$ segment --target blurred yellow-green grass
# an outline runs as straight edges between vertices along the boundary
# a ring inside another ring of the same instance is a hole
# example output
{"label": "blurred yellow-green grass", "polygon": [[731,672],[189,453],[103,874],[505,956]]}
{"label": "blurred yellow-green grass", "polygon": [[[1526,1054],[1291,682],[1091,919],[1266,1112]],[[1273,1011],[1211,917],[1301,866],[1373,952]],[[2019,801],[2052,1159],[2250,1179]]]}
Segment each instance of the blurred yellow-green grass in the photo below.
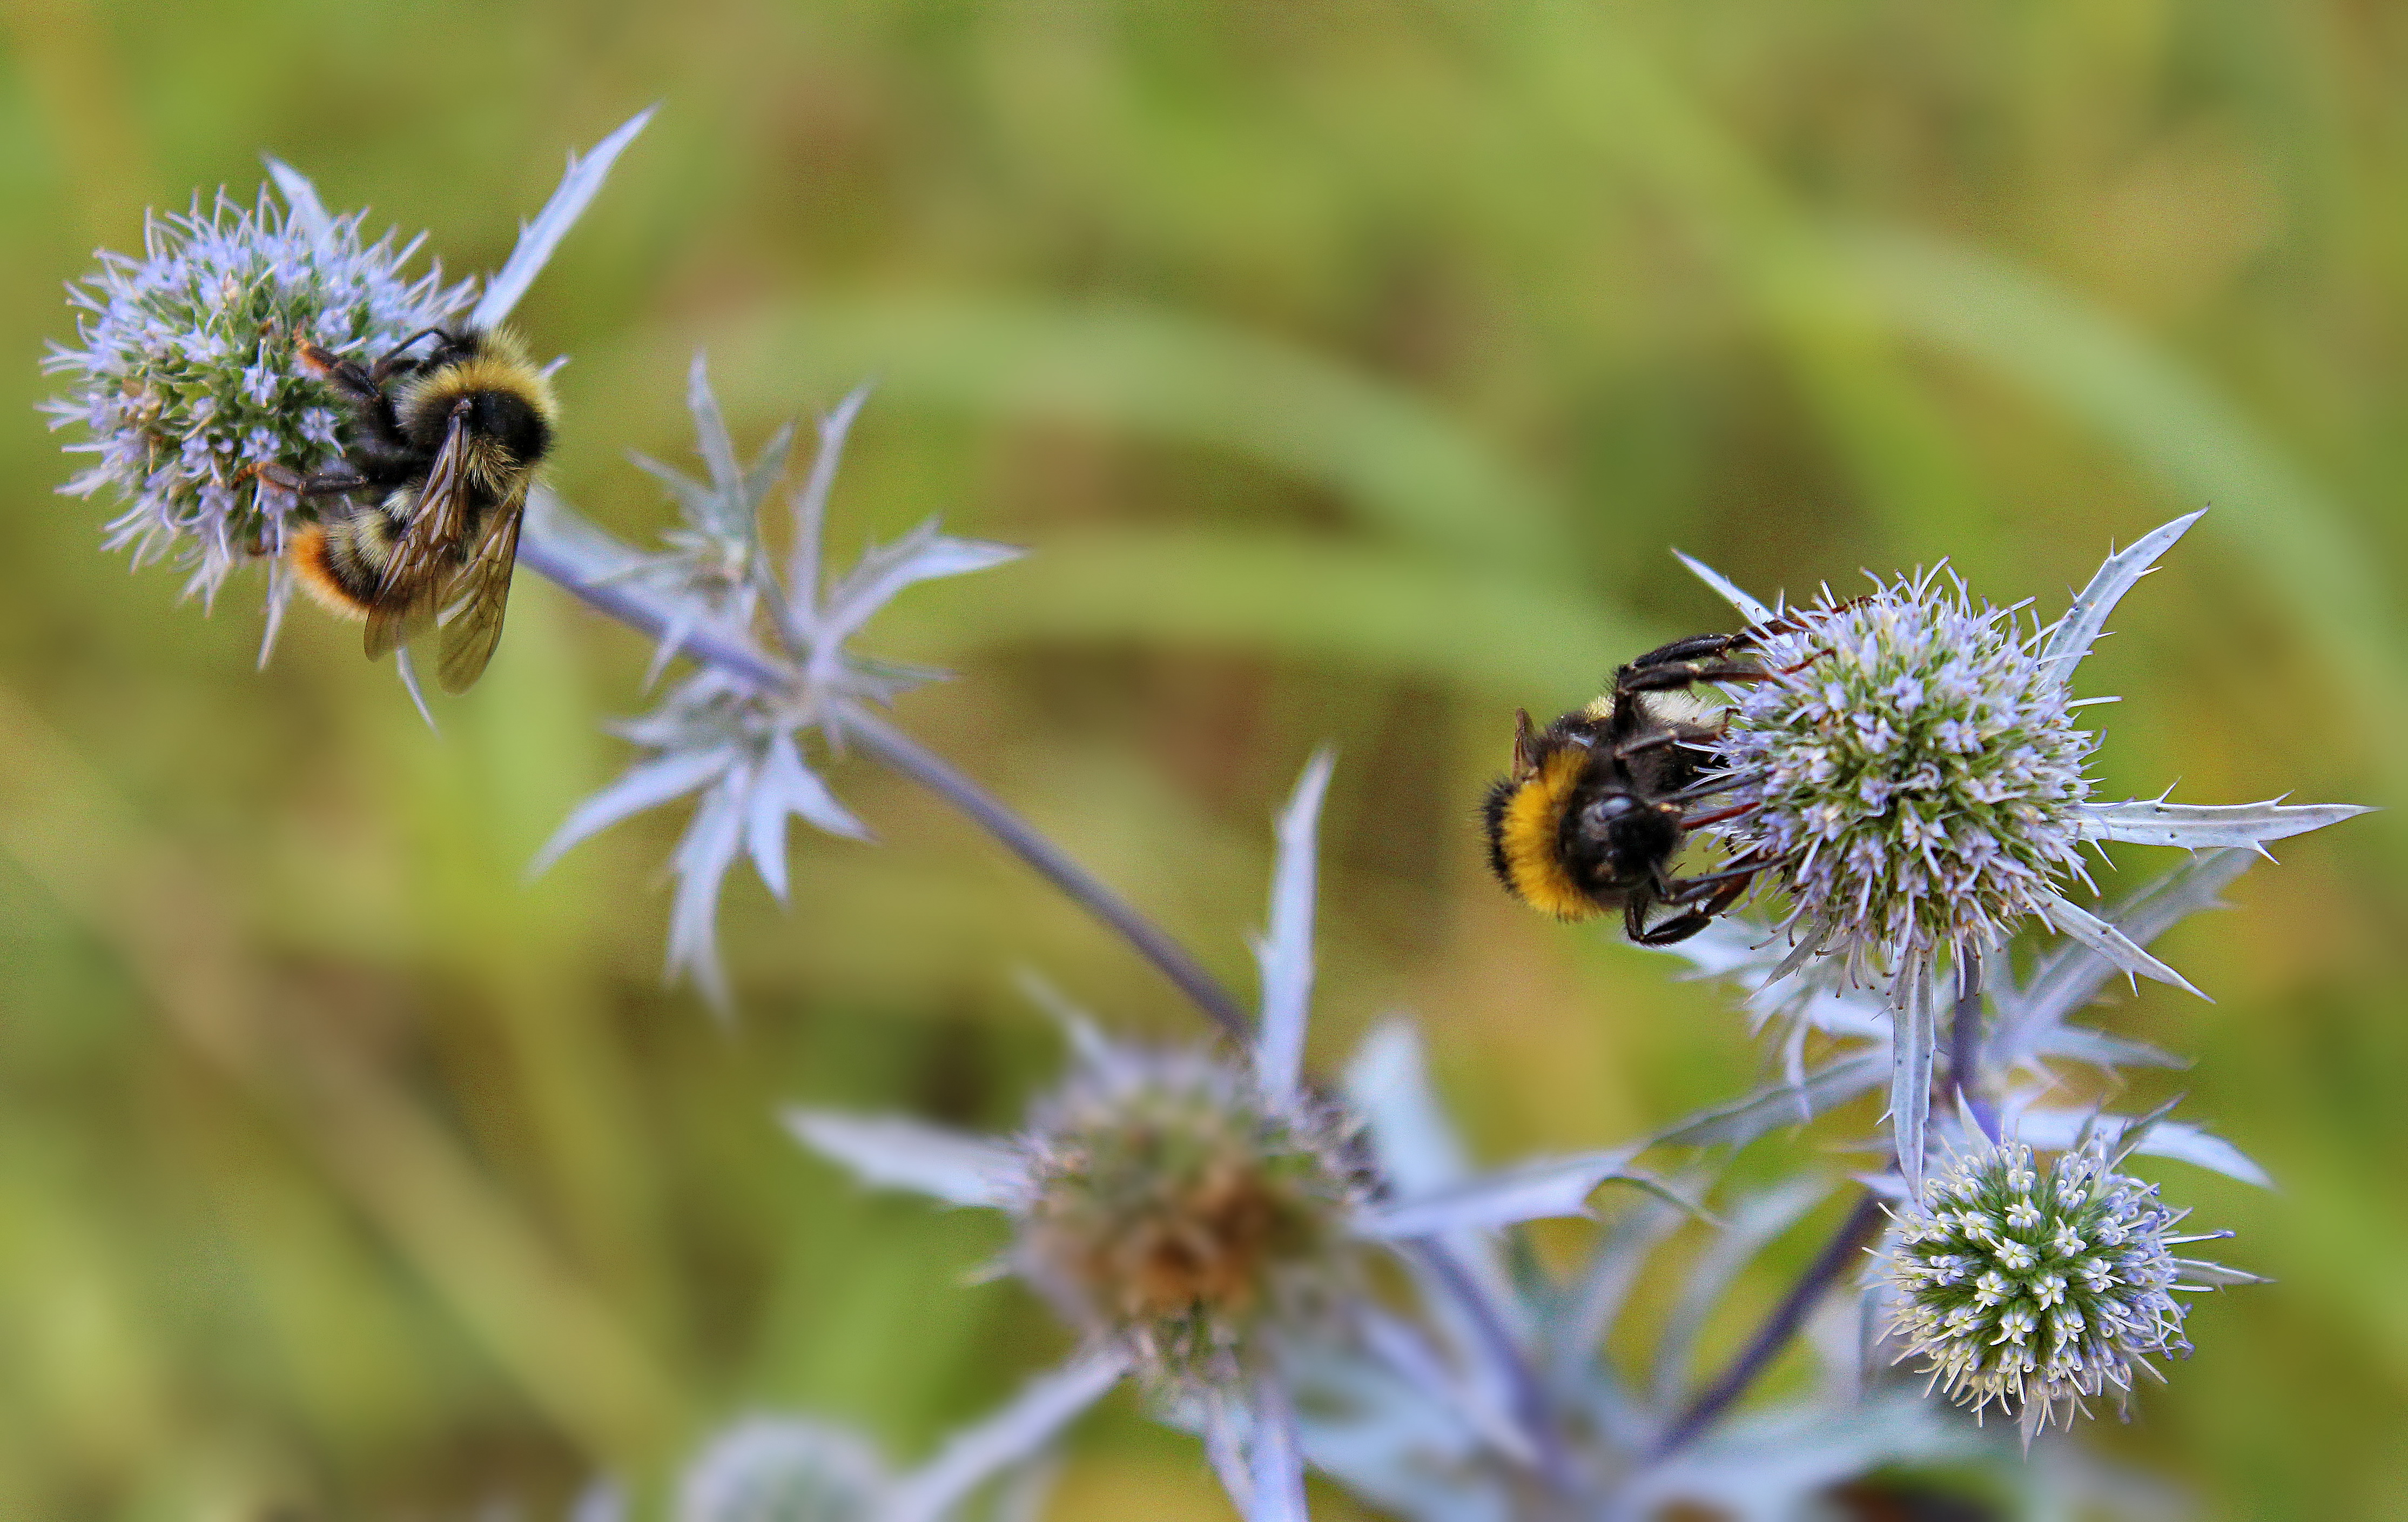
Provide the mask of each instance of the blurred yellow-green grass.
{"label": "blurred yellow-green grass", "polygon": [[[861,1424],[906,1459],[1060,1351],[1060,1334],[1017,1289],[961,1285],[998,1244],[988,1224],[859,1192],[780,1137],[772,1106],[801,1098],[1007,1126],[1060,1054],[1013,978],[1034,967],[1125,1030],[1185,1036],[1196,1022],[1144,967],[931,800],[856,765],[834,774],[881,844],[799,838],[790,907],[738,872],[724,917],[741,1013],[727,1027],[659,980],[673,812],[609,834],[530,887],[523,865],[572,803],[622,760],[595,719],[634,711],[647,651],[528,576],[493,673],[430,734],[346,628],[297,612],[270,669],[255,672],[258,582],[237,581],[211,616],[95,548],[101,507],[50,495],[69,467],[34,413],[43,340],[70,332],[59,285],[200,187],[251,192],[270,151],[470,271],[493,268],[577,147],[655,99],[666,107],[518,315],[542,350],[566,352],[562,493],[631,537],[666,510],[624,451],[688,460],[683,366],[705,345],[742,443],[877,379],[836,508],[841,549],[940,511],[953,529],[1032,546],[1027,562],[905,598],[871,643],[960,671],[901,715],[1244,986],[1276,802],[1314,742],[1336,741],[1315,1057],[1330,1063],[1383,1012],[1415,1011],[1481,1155],[1610,1142],[1750,1081],[1763,1058],[1719,999],[1643,953],[1518,912],[1484,877],[1469,814],[1518,705],[1553,712],[1647,641],[1727,621],[1666,553],[1677,544],[1766,593],[1950,557],[1982,594],[2054,610],[2110,546],[2204,501],[2216,510],[2125,604],[2085,681],[2105,694],[2104,792],[2408,802],[2408,653],[2400,625],[2408,429],[2408,11],[2311,0],[1528,4],[1516,0],[380,6],[15,0],[0,17],[0,419],[10,499],[0,518],[0,1515],[29,1518],[553,1517],[595,1472],[655,1495],[700,1432],[747,1409],[809,1409]],[[2401,826],[2381,814],[2296,843],[2170,945],[2214,1005],[2148,985],[2105,1019],[2197,1057],[2189,1110],[2269,1165],[2275,1194],[2168,1169],[2169,1188],[2243,1234],[2223,1256],[2281,1281],[2200,1308],[2195,1358],[2099,1444],[2226,1517],[2408,1515],[2408,1113]],[[1125,1396],[1076,1433],[1056,1516],[1226,1515],[1193,1445],[1148,1428]],[[1803,1230],[1759,1268],[1737,1310],[1760,1309],[1814,1244]],[[1832,1136],[1759,1143],[1743,1172],[1829,1155]]]}

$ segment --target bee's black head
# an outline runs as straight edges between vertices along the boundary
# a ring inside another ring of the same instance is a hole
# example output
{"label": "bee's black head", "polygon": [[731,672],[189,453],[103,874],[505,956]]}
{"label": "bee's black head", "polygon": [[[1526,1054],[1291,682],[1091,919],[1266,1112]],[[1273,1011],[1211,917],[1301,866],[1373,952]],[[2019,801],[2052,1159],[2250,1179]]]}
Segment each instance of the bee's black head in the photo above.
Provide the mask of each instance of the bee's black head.
{"label": "bee's black head", "polygon": [[1567,812],[1563,824],[1563,854],[1575,877],[1593,891],[1631,889],[1655,880],[1682,843],[1678,811],[1615,787],[1601,789]]}

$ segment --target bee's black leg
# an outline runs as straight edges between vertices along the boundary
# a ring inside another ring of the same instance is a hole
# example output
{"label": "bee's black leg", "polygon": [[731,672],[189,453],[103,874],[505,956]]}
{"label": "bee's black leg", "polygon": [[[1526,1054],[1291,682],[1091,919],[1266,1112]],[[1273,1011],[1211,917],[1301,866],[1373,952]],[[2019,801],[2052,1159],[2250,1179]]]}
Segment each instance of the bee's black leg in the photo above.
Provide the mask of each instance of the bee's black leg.
{"label": "bee's black leg", "polygon": [[1634,892],[1625,902],[1626,935],[1635,943],[1650,944],[1649,937],[1650,933],[1646,926],[1645,916],[1650,898],[1644,892]]}
{"label": "bee's black leg", "polygon": [[269,462],[247,467],[236,475],[237,481],[247,477],[256,477],[280,490],[298,495],[336,495],[360,489],[371,483],[348,465],[305,476],[295,474],[280,464]]}
{"label": "bee's black leg", "polygon": [[1611,754],[1617,760],[1624,760],[1647,752],[1681,743],[1684,738],[1680,730],[1670,727],[1642,735],[1614,746]]}
{"label": "bee's black leg", "polygon": [[381,359],[375,370],[365,369],[355,361],[341,359],[317,345],[304,340],[295,347],[304,366],[317,375],[344,398],[364,426],[369,441],[394,453],[409,449],[383,384],[388,376]]}
{"label": "bee's black leg", "polygon": [[292,485],[285,488],[303,495],[339,495],[361,489],[370,484],[366,479],[347,466],[298,478]]}
{"label": "bee's black leg", "polygon": [[1754,875],[1772,864],[1769,858],[1757,854],[1745,858],[1731,867],[1693,877],[1673,879],[1662,884],[1658,894],[1664,902],[1676,904],[1692,903],[1702,897],[1710,903],[1726,907],[1742,894]]}
{"label": "bee's black leg", "polygon": [[1661,946],[1678,943],[1697,934],[1710,924],[1713,916],[1702,911],[1691,911],[1665,921],[1651,928],[1632,932],[1628,938],[1635,943],[1646,946]]}
{"label": "bee's black leg", "polygon": [[1678,689],[1704,682],[1738,682],[1765,680],[1771,674],[1760,666],[1715,660],[1686,660],[1642,667],[1634,664],[1616,674],[1616,695]]}
{"label": "bee's black leg", "polygon": [[1709,779],[1661,796],[1656,801],[1676,804],[1686,803],[1741,787],[1755,780],[1746,775],[1733,774]]}
{"label": "bee's black leg", "polygon": [[1693,637],[1670,642],[1636,658],[1624,669],[1630,670],[1721,655],[1750,638],[1747,630],[1737,634],[1711,634]]}
{"label": "bee's black leg", "polygon": [[[1709,877],[1676,881],[1673,885],[1676,895],[1720,878],[1727,878],[1704,902],[1650,928],[1643,926],[1643,913],[1627,913],[1629,939],[1641,945],[1657,946],[1678,943],[1698,933],[1731,906],[1743,894],[1756,872],[1763,868],[1761,862],[1732,873],[1719,873]],[[1668,894],[1668,901],[1680,902],[1680,897]]]}
{"label": "bee's black leg", "polygon": [[452,340],[452,335],[439,325],[431,325],[421,329],[399,341],[376,362],[369,373],[371,380],[380,386],[400,369],[413,366],[416,362],[402,359],[404,352],[420,338],[433,335],[448,343]]}
{"label": "bee's black leg", "polygon": [[316,344],[304,340],[295,347],[305,367],[325,381],[355,406],[367,406],[378,398],[380,387],[369,371],[354,361],[341,358]]}
{"label": "bee's black leg", "polygon": [[1759,807],[1760,802],[1749,802],[1683,818],[1679,828],[1684,832],[1741,817]]}
{"label": "bee's black leg", "polygon": [[[1742,630],[1736,638],[1747,643],[1755,643],[1764,639],[1787,634],[1802,632],[1805,626],[1799,617],[1799,609]],[[1825,610],[1828,614],[1841,612],[1872,599],[1873,594],[1867,594],[1839,603]]]}

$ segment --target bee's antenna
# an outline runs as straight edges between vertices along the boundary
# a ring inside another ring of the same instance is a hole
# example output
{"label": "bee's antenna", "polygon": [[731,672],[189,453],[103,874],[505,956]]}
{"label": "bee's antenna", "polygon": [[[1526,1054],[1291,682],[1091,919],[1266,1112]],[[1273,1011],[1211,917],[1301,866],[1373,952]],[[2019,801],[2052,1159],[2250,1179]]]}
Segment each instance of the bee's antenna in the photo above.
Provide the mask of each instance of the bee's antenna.
{"label": "bee's antenna", "polygon": [[421,338],[431,334],[448,340],[451,336],[440,324],[425,326],[411,334],[394,345],[376,362],[376,369],[381,371],[396,357]]}

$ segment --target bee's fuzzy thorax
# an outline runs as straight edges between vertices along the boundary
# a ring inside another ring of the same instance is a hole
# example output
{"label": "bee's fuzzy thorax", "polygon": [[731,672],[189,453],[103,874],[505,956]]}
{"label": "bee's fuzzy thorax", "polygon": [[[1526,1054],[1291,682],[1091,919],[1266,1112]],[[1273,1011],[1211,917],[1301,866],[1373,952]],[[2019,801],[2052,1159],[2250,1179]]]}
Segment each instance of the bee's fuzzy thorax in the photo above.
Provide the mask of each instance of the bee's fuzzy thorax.
{"label": "bee's fuzzy thorax", "polygon": [[1527,778],[1502,780],[1493,788],[1484,809],[1492,869],[1507,889],[1534,908],[1566,921],[1590,918],[1602,912],[1601,906],[1580,887],[1565,866],[1560,844],[1564,820],[1587,763],[1587,754],[1581,746],[1560,745],[1541,755]]}
{"label": "bee's fuzzy thorax", "polygon": [[432,413],[439,417],[459,397],[481,392],[502,393],[518,397],[538,417],[548,433],[557,419],[557,402],[547,376],[527,358],[522,340],[508,329],[495,329],[465,337],[467,354],[427,366],[400,385],[397,409],[405,419],[415,420]]}

